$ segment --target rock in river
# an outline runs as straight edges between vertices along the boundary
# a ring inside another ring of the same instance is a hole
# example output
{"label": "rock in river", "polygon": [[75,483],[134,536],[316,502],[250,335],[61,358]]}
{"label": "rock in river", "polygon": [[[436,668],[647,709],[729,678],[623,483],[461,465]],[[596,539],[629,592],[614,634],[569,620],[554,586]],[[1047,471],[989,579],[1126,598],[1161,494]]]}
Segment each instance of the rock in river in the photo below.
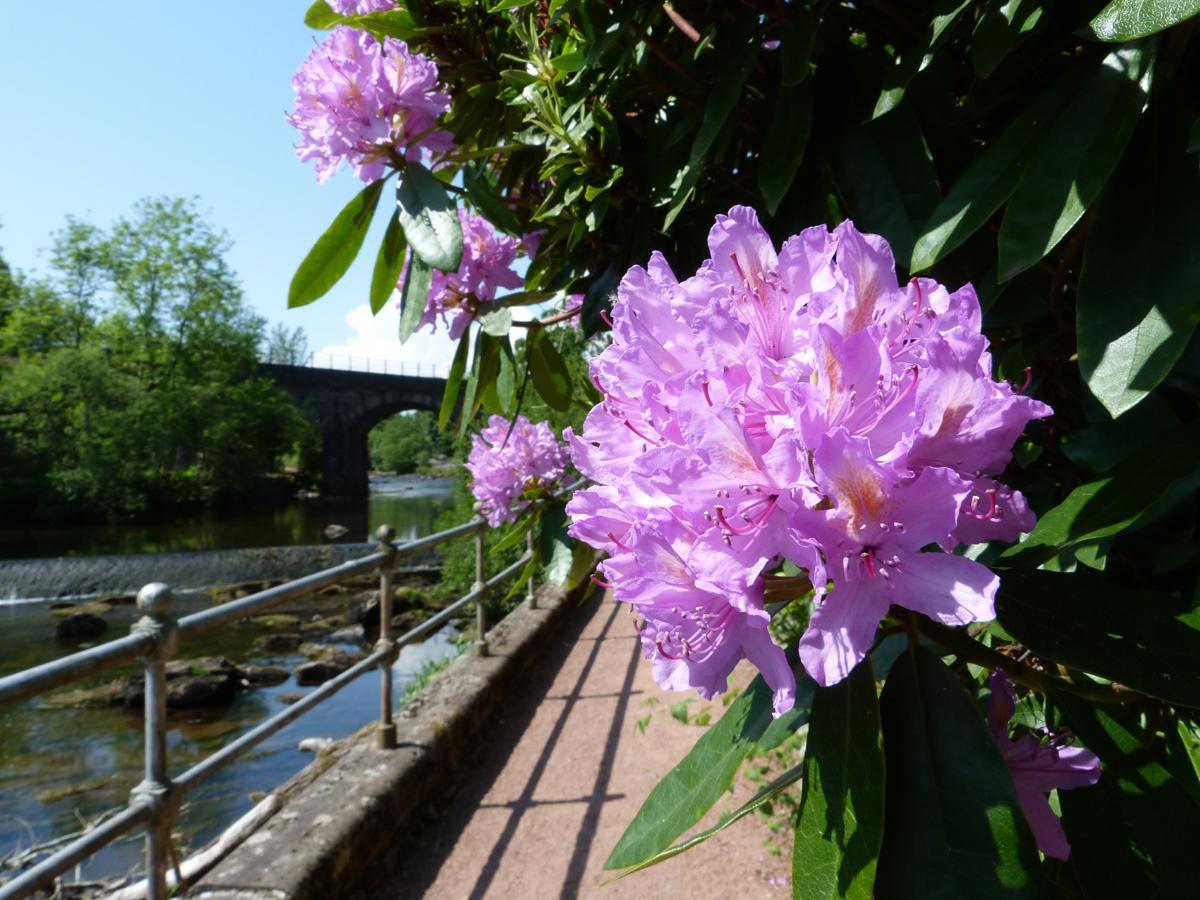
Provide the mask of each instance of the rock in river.
{"label": "rock in river", "polygon": [[107,630],[107,622],[100,616],[85,612],[77,612],[62,619],[56,624],[55,633],[57,638],[65,640],[84,640],[100,636]]}

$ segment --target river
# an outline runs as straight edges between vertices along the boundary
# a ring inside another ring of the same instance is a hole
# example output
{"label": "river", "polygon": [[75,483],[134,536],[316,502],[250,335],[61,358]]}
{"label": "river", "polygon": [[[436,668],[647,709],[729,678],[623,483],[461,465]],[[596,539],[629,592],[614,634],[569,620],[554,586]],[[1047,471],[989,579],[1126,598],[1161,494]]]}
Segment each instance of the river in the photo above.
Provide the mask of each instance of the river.
{"label": "river", "polygon": [[[119,709],[54,709],[37,700],[0,711],[0,862],[13,851],[79,828],[79,823],[127,802],[129,791],[141,778],[142,740],[141,713]],[[54,530],[53,534],[0,536],[0,558],[78,554],[81,547],[92,553],[155,552],[324,542],[324,527],[336,523],[349,529],[343,540],[362,541],[383,521],[394,526],[402,539],[431,533],[439,513],[452,506],[452,480],[402,477],[373,480],[371,496],[356,504],[322,505],[314,500],[261,516],[190,518],[191,535],[183,522],[169,526]],[[253,806],[252,795],[278,786],[313,759],[296,746],[303,737],[343,737],[378,717],[378,677],[365,676],[279,733],[191,794],[176,830],[186,848],[199,848]],[[292,676],[284,683],[240,693],[231,705],[217,710],[170,710],[168,752],[172,773],[180,772],[283,707],[300,689]],[[0,604],[0,676],[71,652],[54,638],[54,618],[46,604]],[[250,650],[254,630],[230,627],[187,646],[184,658],[221,654],[236,663],[274,664],[290,668],[304,660],[294,654]],[[450,625],[421,644],[404,648],[395,667],[395,694],[399,697],[425,664],[455,654],[455,628]],[[82,880],[115,877],[141,865],[141,839],[129,838],[102,851],[79,868]],[[115,606],[107,616],[110,637],[125,634],[137,611],[131,606]],[[179,616],[200,608],[204,601],[195,597],[177,603]]]}

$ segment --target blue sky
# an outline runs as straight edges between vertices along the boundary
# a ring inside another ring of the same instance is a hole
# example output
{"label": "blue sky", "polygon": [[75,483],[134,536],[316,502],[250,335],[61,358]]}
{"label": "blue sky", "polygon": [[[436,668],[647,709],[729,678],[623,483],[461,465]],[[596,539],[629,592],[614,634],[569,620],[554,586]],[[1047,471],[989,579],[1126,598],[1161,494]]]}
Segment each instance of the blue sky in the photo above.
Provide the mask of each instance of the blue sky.
{"label": "blue sky", "polygon": [[446,340],[418,334],[401,350],[394,337],[398,322],[392,311],[372,320],[366,305],[372,258],[386,221],[383,209],[356,265],[330,293],[309,307],[288,311],[285,298],[292,272],[311,244],[360,186],[348,169],[319,187],[309,165],[301,165],[293,154],[294,132],[283,117],[293,101],[289,78],[320,35],[302,24],[306,2],[215,0],[200,4],[164,0],[110,4],[79,3],[60,8],[34,28],[25,0],[0,0],[6,21],[31,25],[11,32],[0,58],[4,139],[0,141],[0,252],[13,267],[34,274],[44,266],[40,251],[70,213],[104,226],[130,211],[138,197],[157,195],[197,197],[211,224],[226,231],[235,245],[228,259],[240,277],[249,303],[270,322],[306,328],[311,350],[417,361],[449,362],[451,348]]}

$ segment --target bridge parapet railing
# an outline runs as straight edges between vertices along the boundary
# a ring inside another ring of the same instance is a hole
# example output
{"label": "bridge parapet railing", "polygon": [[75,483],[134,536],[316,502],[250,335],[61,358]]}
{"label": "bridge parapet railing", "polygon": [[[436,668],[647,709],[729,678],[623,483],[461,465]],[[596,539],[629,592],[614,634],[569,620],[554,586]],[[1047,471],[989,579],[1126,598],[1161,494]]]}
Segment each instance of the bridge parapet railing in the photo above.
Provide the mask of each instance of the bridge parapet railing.
{"label": "bridge parapet railing", "polygon": [[[144,671],[144,737],[145,763],[143,780],[132,790],[129,806],[20,875],[0,885],[0,900],[18,900],[52,884],[58,876],[139,826],[144,826],[147,897],[162,900],[168,896],[167,871],[174,854],[170,841],[171,829],[184,797],[205,780],[372,669],[380,669],[379,749],[396,747],[392,669],[402,647],[426,636],[467,606],[474,604],[477,630],[476,653],[488,654],[486,602],[494,588],[520,572],[533,557],[533,536],[530,532],[525,553],[515,562],[487,579],[483,535],[489,526],[479,517],[441,532],[398,544],[391,526],[381,525],[376,534],[378,551],[180,619],[172,616],[173,594],[168,584],[148,583],[138,592],[137,607],[143,614],[127,636],[0,679],[0,709],[140,657]],[[373,571],[380,572],[380,637],[367,657],[175,777],[169,776],[167,755],[166,662],[187,641],[242,619]],[[474,537],[476,578],[469,592],[403,635],[393,634],[393,577],[398,561],[468,534]],[[536,606],[533,576],[526,582],[527,603]],[[579,480],[559,493],[564,496],[585,482]],[[176,883],[183,881],[176,864]]]}
{"label": "bridge parapet railing", "polygon": [[440,364],[424,362],[403,361],[385,358],[363,357],[340,354],[321,354],[311,353],[302,361],[284,360],[267,357],[261,360],[265,363],[293,365],[309,368],[377,374],[445,379],[448,374],[448,367]]}

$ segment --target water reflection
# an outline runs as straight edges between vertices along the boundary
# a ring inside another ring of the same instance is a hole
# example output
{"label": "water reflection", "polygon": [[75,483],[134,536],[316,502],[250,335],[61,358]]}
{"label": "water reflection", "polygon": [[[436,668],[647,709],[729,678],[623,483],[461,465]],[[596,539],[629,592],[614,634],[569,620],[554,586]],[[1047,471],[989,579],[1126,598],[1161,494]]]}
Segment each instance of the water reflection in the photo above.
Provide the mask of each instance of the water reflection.
{"label": "water reflection", "polygon": [[[79,829],[81,823],[128,802],[129,792],[141,778],[143,743],[141,712],[118,709],[52,709],[35,700],[0,712],[0,860],[13,851]],[[407,477],[375,480],[371,497],[361,502],[320,507],[305,504],[236,520],[208,520],[189,536],[185,528],[93,529],[87,546],[94,552],[157,552],[324,542],[325,525],[339,524],[351,529],[343,540],[362,541],[383,521],[393,525],[402,539],[431,534],[437,514],[452,504],[452,480]],[[313,758],[296,747],[303,737],[342,737],[359,729],[378,716],[378,677],[372,673],[347,686],[332,700],[306,714],[190,794],[176,829],[185,850],[200,847],[252,807],[251,794],[277,788]],[[171,772],[177,774],[283,707],[286,695],[306,690],[289,681],[240,694],[231,705],[219,710],[170,710],[168,750]],[[0,676],[71,652],[53,638],[54,620],[48,607],[0,605]],[[247,654],[253,635],[233,626],[189,644],[183,656],[224,655],[235,661],[293,666],[302,660],[295,655]],[[426,662],[454,654],[455,629],[450,625],[421,644],[403,648],[395,667],[395,694],[398,698]],[[114,877],[141,866],[141,841],[131,838],[114,844],[81,866],[82,879]],[[33,543],[0,543],[0,556],[64,555],[66,546],[34,541],[44,553],[32,554]],[[137,612],[130,606],[117,606],[107,616],[110,636],[126,633]],[[179,616],[196,610],[202,600],[177,602]],[[133,666],[105,673],[102,682],[137,670]]]}
{"label": "water reflection", "polygon": [[0,528],[0,559],[10,559],[197,551],[329,543],[324,532],[329,525],[340,525],[350,530],[338,541],[365,542],[381,523],[393,525],[401,539],[430,534],[437,514],[453,505],[453,479],[409,475],[373,477],[368,498],[323,501],[319,499],[297,500],[285,506],[264,510],[198,514],[151,521],[124,521],[93,525]]}

